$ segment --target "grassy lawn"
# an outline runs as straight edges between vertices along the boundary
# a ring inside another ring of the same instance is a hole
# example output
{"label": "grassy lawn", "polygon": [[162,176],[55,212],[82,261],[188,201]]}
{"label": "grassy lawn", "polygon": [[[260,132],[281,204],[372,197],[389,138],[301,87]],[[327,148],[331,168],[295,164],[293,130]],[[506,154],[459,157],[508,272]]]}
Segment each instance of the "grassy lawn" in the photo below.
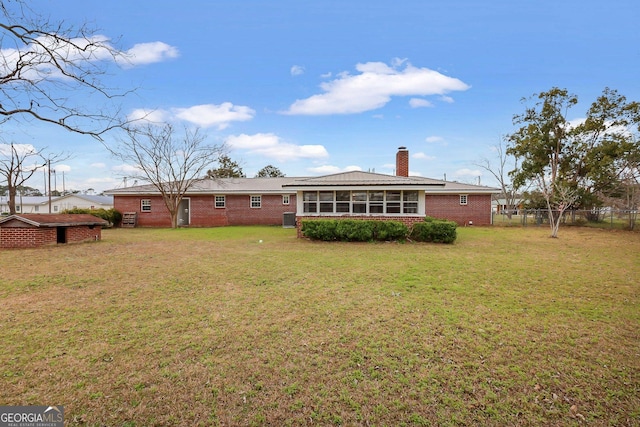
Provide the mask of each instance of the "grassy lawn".
{"label": "grassy lawn", "polygon": [[106,426],[193,425],[373,425],[377,426],[520,425],[640,425],[640,234],[577,228],[562,228],[559,239],[550,239],[548,227],[461,228],[455,245],[319,243],[296,239],[294,230],[264,227],[233,227],[209,229],[120,229],[103,231],[103,242],[1,252],[0,299],[0,403],[7,405],[64,405],[66,425]]}

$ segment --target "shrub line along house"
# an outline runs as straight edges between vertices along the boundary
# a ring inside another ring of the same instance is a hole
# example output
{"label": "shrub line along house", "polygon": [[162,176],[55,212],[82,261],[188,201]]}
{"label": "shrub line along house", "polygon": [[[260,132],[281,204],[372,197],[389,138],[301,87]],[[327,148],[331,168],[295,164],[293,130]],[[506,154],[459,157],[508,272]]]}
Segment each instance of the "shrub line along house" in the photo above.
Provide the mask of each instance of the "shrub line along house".
{"label": "shrub line along house", "polygon": [[[236,225],[281,225],[295,215],[299,237],[302,220],[323,218],[344,219],[398,220],[410,226],[428,216],[455,221],[460,225],[490,225],[492,221],[491,202],[493,194],[500,192],[497,188],[413,176],[409,176],[409,153],[405,147],[400,147],[396,156],[396,176],[368,172],[356,171],[313,177],[246,178],[200,179],[186,193],[181,203],[178,216],[178,225],[201,227]],[[114,196],[114,208],[124,214],[135,214],[137,227],[167,227],[171,225],[169,213],[158,190],[151,184],[108,190],[105,194]]]}

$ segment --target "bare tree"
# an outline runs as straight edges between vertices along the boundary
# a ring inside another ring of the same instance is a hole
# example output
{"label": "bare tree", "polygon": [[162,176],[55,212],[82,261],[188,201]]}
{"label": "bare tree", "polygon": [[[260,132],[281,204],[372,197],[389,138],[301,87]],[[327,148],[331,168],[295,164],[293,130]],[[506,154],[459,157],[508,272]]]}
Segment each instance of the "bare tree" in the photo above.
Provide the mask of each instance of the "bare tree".
{"label": "bare tree", "polygon": [[486,158],[475,165],[489,172],[498,182],[501,190],[500,197],[505,199],[507,217],[511,219],[514,211],[518,208],[518,199],[522,186],[515,183],[510,179],[509,172],[514,169],[517,169],[517,160],[508,154],[504,137],[499,144],[493,147],[495,149],[497,164]]}
{"label": "bare tree", "polygon": [[224,150],[224,146],[204,144],[206,137],[198,129],[194,130],[184,129],[184,136],[176,137],[174,127],[170,124],[165,124],[161,126],[150,124],[145,127],[127,129],[128,139],[123,141],[116,147],[107,147],[113,156],[127,164],[135,166],[139,172],[127,177],[151,183],[160,193],[171,217],[172,229],[177,227],[179,206],[186,192],[196,184],[210,165],[216,161]]}
{"label": "bare tree", "polygon": [[[5,0],[0,3],[0,91],[2,98],[0,102],[0,123],[13,118],[40,121],[56,125],[72,132],[90,135],[98,139],[107,131],[123,124],[118,117],[118,108],[113,101],[126,93],[117,93],[103,83],[102,79],[113,60],[126,61],[124,54],[113,47],[105,37],[97,35],[94,31],[84,26],[77,28],[61,23],[52,22],[39,16],[22,0]],[[86,105],[97,105],[103,103],[93,110]]]}
{"label": "bare tree", "polygon": [[62,153],[56,154],[45,154],[45,149],[37,149],[29,144],[0,144],[0,176],[6,181],[7,185],[9,213],[16,214],[16,202],[17,190],[25,184],[34,174],[38,170],[46,167],[51,164],[68,158],[68,156]]}

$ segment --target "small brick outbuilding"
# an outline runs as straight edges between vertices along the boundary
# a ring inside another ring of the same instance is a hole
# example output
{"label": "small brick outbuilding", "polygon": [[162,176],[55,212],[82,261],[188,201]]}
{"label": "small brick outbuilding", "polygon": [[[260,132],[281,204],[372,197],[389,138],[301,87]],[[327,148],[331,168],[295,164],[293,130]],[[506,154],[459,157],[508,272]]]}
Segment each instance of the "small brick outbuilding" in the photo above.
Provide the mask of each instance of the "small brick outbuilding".
{"label": "small brick outbuilding", "polygon": [[101,240],[101,228],[109,223],[105,220],[89,214],[24,214],[20,215],[16,214],[0,219],[0,248],[32,248],[46,245]]}

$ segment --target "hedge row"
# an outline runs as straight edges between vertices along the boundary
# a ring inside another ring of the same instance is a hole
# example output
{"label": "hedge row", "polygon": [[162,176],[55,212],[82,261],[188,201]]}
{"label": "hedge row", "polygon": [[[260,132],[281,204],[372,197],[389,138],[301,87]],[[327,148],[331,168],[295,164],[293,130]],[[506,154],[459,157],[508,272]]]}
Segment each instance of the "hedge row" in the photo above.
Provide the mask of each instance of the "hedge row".
{"label": "hedge row", "polygon": [[454,221],[440,220],[429,217],[426,217],[424,222],[414,224],[410,233],[409,238],[416,241],[440,243],[453,243],[457,237],[457,225]]}
{"label": "hedge row", "polygon": [[69,214],[90,214],[96,216],[109,222],[109,226],[115,226],[119,225],[122,219],[122,216],[120,212],[112,208],[107,210],[102,208],[98,209],[87,209],[77,208],[75,209],[68,209],[63,211],[62,213]]}
{"label": "hedge row", "polygon": [[357,241],[361,242],[372,241],[391,241],[411,239],[417,241],[443,243],[453,243],[456,238],[456,223],[451,221],[437,220],[426,216],[424,223],[416,223],[411,230],[402,222],[396,221],[352,220],[333,220],[329,219],[315,220],[302,220],[302,231],[304,236],[314,240],[331,241]]}
{"label": "hedge row", "polygon": [[354,220],[304,220],[302,223],[302,231],[305,236],[315,240],[332,241],[381,241],[400,240],[405,239],[408,233],[408,228],[403,223],[396,221],[376,221]]}

